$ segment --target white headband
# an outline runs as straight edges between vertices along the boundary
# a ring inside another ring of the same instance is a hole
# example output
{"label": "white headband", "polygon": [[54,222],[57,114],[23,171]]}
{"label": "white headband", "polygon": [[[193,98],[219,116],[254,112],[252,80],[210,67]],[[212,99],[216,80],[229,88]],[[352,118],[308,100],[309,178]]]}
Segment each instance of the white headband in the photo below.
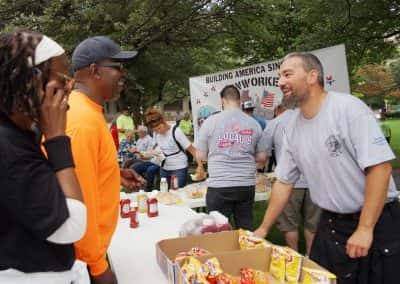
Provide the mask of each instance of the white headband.
{"label": "white headband", "polygon": [[[41,40],[40,42],[37,46],[35,50],[35,64],[36,66],[50,59],[51,58],[59,56],[65,53],[65,50],[56,42],[50,38],[44,35],[43,35]],[[29,56],[28,60],[28,64],[32,66],[32,60]]]}

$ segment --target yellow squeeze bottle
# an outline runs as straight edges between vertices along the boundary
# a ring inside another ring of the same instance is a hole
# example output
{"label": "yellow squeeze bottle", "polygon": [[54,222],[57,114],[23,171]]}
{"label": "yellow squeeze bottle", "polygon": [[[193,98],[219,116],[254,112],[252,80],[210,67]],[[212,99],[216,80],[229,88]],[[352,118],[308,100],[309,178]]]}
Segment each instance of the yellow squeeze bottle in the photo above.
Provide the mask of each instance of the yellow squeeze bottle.
{"label": "yellow squeeze bottle", "polygon": [[147,211],[147,200],[148,198],[146,193],[142,190],[140,190],[137,196],[137,200],[138,210],[139,213],[146,213]]}

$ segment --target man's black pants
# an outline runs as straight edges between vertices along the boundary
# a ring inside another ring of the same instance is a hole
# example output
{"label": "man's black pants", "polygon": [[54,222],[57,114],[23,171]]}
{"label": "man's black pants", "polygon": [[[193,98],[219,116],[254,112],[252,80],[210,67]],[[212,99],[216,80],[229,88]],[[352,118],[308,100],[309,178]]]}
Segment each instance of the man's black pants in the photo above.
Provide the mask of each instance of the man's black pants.
{"label": "man's black pants", "polygon": [[338,284],[400,284],[400,204],[397,200],[396,201],[386,204],[374,230],[374,237],[372,245],[367,256],[360,258],[350,258],[346,253],[346,242],[355,230],[358,224],[360,213],[348,214],[338,214],[327,211],[323,211],[313,243],[310,258],[333,273],[337,276]]}
{"label": "man's black pants", "polygon": [[208,187],[206,198],[206,205],[209,212],[214,210],[218,211],[224,215],[229,218],[233,214],[235,223],[237,227],[247,230],[252,230],[253,222],[253,215],[252,211],[254,202],[255,192],[255,186],[245,186],[241,187],[224,187],[218,188]]}

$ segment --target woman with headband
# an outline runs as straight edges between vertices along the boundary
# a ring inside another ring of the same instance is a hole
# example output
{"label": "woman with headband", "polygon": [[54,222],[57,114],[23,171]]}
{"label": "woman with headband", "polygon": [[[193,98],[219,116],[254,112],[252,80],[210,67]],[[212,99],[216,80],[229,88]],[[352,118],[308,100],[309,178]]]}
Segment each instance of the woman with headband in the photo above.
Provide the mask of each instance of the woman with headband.
{"label": "woman with headband", "polygon": [[[75,174],[69,138],[65,135],[66,115],[68,108],[68,96],[71,83],[67,75],[69,66],[64,49],[53,40],[39,33],[27,31],[19,31],[0,36],[0,207],[0,283],[38,283],[42,284],[81,283],[84,277],[79,274],[86,270],[84,264],[75,260],[73,243],[82,237],[86,228],[86,208],[83,201],[80,187]],[[40,150],[43,144],[46,155]],[[41,145],[42,135],[46,141]]]}

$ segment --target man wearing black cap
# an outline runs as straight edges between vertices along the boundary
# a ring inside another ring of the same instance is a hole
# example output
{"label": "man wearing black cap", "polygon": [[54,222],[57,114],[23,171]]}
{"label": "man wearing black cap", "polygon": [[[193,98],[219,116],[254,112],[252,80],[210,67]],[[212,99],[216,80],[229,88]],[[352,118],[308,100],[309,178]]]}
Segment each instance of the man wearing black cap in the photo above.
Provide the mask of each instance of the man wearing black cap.
{"label": "man wearing black cap", "polygon": [[75,243],[76,256],[88,264],[92,282],[98,284],[113,284],[117,281],[106,260],[106,253],[117,223],[119,202],[119,192],[120,184],[132,190],[137,189],[143,185],[143,179],[131,170],[120,170],[117,161],[117,154],[113,140],[103,115],[102,107],[104,102],[114,99],[122,90],[124,86],[124,73],[122,64],[136,55],[137,51],[121,51],[119,46],[109,38],[101,36],[85,39],[76,48],[72,57],[72,62],[74,70],[75,86],[69,101],[70,109],[67,115],[67,133],[72,139],[72,150],[76,166],[77,175],[81,186],[84,199],[87,205],[87,230],[85,235],[79,242]]}

